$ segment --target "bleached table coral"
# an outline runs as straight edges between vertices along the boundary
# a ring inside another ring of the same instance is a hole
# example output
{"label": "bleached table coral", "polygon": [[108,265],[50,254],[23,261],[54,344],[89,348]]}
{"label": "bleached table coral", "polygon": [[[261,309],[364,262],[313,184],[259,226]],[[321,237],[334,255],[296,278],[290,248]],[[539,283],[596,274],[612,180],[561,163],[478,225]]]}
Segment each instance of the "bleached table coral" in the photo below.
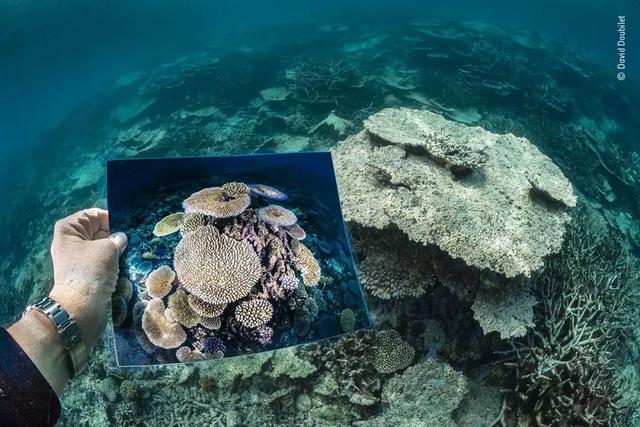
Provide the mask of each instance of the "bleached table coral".
{"label": "bleached table coral", "polygon": [[381,229],[395,226],[414,241],[439,247],[453,258],[461,258],[469,266],[493,271],[508,277],[527,276],[541,267],[545,256],[559,251],[569,217],[568,208],[575,206],[576,198],[570,183],[555,164],[526,139],[509,134],[497,135],[478,127],[471,127],[451,121],[431,112],[406,109],[385,109],[365,120],[365,130],[346,139],[333,150],[334,160],[346,220],[370,227]]}

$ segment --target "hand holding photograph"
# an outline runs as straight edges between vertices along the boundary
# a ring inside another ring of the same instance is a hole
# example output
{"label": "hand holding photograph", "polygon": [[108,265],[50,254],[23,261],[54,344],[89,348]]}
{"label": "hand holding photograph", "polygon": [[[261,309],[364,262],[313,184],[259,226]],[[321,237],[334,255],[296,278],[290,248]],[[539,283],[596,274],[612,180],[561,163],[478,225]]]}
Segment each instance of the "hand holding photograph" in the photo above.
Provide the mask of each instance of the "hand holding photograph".
{"label": "hand holding photograph", "polygon": [[342,216],[330,153],[307,153],[205,158],[125,160],[108,162],[108,191],[111,227],[126,232],[130,239],[129,248],[122,261],[117,289],[112,299],[112,314],[117,362],[119,366],[130,366],[202,361],[275,349],[326,338],[369,326],[369,317],[355,269],[354,260]]}

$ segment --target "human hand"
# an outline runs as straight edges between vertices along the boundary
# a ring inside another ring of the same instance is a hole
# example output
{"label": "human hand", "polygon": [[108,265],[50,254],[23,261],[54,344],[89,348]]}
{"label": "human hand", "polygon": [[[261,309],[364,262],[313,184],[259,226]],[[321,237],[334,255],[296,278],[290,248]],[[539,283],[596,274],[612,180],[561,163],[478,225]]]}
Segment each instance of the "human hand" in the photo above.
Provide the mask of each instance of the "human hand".
{"label": "human hand", "polygon": [[58,221],[55,226],[51,252],[54,270],[54,284],[50,296],[64,308],[77,323],[86,348],[90,350],[96,343],[106,322],[107,307],[115,287],[118,274],[118,258],[127,247],[127,236],[123,233],[109,234],[108,211],[95,208],[80,211]]}

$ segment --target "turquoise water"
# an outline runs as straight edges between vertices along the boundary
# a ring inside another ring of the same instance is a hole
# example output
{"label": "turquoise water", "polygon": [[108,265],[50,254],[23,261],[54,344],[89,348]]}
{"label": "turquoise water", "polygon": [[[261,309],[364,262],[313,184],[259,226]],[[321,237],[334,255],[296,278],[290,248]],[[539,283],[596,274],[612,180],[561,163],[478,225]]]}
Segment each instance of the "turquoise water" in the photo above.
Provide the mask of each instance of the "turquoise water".
{"label": "turquoise water", "polygon": [[[640,253],[640,101],[637,3],[563,2],[469,4],[465,2],[333,2],[191,3],[187,7],[168,0],[151,4],[108,1],[89,3],[11,1],[0,7],[0,206],[0,318],[5,325],[18,317],[24,305],[44,295],[54,277],[48,253],[54,220],[90,205],[107,208],[106,162],[111,159],[334,151],[340,140],[387,153],[386,162],[338,149],[335,160],[342,197],[374,328],[308,346],[180,366],[118,369],[109,335],[94,355],[89,370],[67,388],[60,425],[132,425],[341,426],[638,425],[638,257]],[[468,149],[435,151],[433,146],[412,149],[370,124],[363,134],[365,119],[386,108],[428,111],[444,118],[450,126],[478,126],[489,132],[525,138],[555,165],[527,178],[531,200],[514,196],[520,182],[516,178],[493,191],[497,171],[514,176],[538,163],[538,153],[525,159],[502,153],[497,167],[489,151],[487,164],[451,170],[456,180],[437,188],[430,173]],[[511,257],[510,245],[534,242],[549,249],[531,273],[506,277],[500,263]],[[477,200],[484,192],[495,200],[469,221],[459,222],[464,206],[446,211],[448,216],[428,215],[424,200]],[[618,15],[626,15],[625,80],[618,79]],[[554,194],[560,190],[544,180],[559,173],[570,182],[577,206]],[[506,238],[473,247],[490,218]],[[367,198],[348,183],[372,183]],[[492,265],[478,266],[475,255],[491,255]],[[333,292],[339,284],[326,279],[323,290]],[[527,231],[549,229],[548,239]],[[524,206],[526,222],[511,206]],[[376,216],[384,207],[391,220]],[[429,172],[405,178],[417,169]]]}

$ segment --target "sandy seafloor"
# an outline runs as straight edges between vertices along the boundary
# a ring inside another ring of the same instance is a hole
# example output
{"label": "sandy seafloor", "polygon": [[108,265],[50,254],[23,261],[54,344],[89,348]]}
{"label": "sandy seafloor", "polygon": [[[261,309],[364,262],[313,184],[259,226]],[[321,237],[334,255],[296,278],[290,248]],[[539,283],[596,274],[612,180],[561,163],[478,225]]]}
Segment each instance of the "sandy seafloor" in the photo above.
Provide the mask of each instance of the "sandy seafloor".
{"label": "sandy seafloor", "polygon": [[[435,22],[398,26],[352,26],[309,22],[229,34],[210,45],[195,46],[163,64],[122,75],[111,88],[72,109],[57,124],[41,134],[28,162],[21,167],[4,209],[0,231],[8,242],[0,263],[0,311],[4,323],[16,318],[26,303],[43,295],[53,276],[48,249],[55,219],[90,205],[106,208],[105,163],[107,159],[177,156],[205,156],[273,152],[323,151],[362,129],[362,120],[385,107],[408,107],[434,111],[454,121],[527,138],[556,163],[578,192],[581,209],[635,259],[640,249],[640,106],[640,85],[620,87],[608,76],[612,72],[587,55],[527,31],[509,31],[480,22]],[[86,373],[72,383],[62,399],[63,415],[59,425],[245,425],[322,426],[371,425],[389,405],[381,402],[382,391],[394,375],[378,373],[368,361],[375,344],[375,332],[359,334],[315,348],[302,348],[199,365],[129,370],[115,369],[111,348],[99,347]],[[447,416],[419,424],[395,418],[396,425],[438,425],[485,426],[528,419],[534,409],[518,406],[509,399],[510,377],[497,352],[507,344],[498,337],[484,334],[470,314],[469,305],[459,301],[445,289],[436,288],[424,296],[390,301],[369,297],[376,330],[395,329],[415,351],[414,365],[434,356],[466,378],[465,386],[444,388],[430,402],[433,411]],[[631,333],[611,356],[616,360],[614,376],[624,380],[620,389],[633,410],[638,365],[637,336]],[[632,409],[614,416],[623,425],[630,425]]]}

